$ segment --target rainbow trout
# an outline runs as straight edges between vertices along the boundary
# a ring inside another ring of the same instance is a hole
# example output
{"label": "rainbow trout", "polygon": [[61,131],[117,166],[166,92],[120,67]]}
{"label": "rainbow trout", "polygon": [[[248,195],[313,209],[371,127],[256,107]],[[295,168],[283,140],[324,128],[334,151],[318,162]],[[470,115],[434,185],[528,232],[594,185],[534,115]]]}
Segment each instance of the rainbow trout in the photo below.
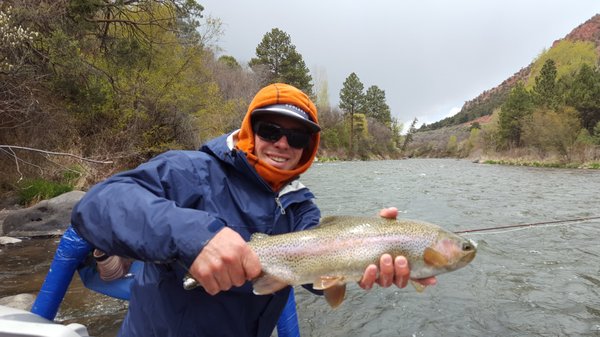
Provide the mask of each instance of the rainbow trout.
{"label": "rainbow trout", "polygon": [[[259,257],[262,268],[262,274],[253,281],[254,294],[261,295],[273,293],[289,285],[312,284],[314,289],[323,290],[327,301],[333,307],[337,307],[344,299],[346,282],[359,282],[368,264],[379,264],[380,256],[388,252],[393,258],[401,255],[406,257],[409,263],[411,280],[421,279],[452,271],[463,267],[473,260],[476,254],[476,248],[473,242],[432,224],[411,220],[348,216],[331,216],[323,218],[318,226],[308,230],[271,236],[259,233],[254,234],[248,244]],[[184,280],[184,288],[190,289],[198,285],[190,276]],[[413,282],[416,288],[420,290],[417,284]]]}

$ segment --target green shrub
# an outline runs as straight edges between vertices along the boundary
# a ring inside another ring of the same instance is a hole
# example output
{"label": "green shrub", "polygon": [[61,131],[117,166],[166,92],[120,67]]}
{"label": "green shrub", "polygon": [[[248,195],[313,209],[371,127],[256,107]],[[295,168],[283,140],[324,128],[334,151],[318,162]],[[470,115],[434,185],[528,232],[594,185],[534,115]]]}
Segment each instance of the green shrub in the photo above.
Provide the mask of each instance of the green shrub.
{"label": "green shrub", "polygon": [[19,203],[25,205],[33,204],[43,200],[49,199],[73,190],[73,186],[70,184],[53,182],[39,178],[35,179],[25,180],[19,183]]}

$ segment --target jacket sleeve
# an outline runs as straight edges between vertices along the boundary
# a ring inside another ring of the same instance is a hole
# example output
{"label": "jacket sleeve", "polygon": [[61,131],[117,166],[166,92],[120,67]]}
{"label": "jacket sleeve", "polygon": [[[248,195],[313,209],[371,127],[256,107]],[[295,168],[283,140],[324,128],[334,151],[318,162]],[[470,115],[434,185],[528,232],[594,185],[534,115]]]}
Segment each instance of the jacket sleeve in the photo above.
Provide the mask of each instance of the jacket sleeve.
{"label": "jacket sleeve", "polygon": [[190,158],[191,154],[181,151],[172,151],[159,156],[135,169],[116,175],[93,187],[74,208],[72,215],[72,224],[76,231],[93,245],[109,254],[129,257],[144,261],[165,262],[180,260],[187,266],[191,264],[204,246],[226,224],[222,220],[190,206],[201,202],[203,179],[208,179],[208,170],[195,163],[202,160],[198,158]]}

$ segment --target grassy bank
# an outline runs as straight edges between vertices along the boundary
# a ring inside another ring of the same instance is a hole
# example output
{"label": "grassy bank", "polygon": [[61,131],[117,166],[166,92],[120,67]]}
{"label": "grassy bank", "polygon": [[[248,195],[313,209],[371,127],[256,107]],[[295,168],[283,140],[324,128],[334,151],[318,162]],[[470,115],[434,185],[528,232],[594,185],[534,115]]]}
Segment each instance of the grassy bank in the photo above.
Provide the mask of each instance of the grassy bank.
{"label": "grassy bank", "polygon": [[574,162],[567,162],[552,160],[533,160],[525,158],[504,158],[500,159],[483,159],[478,161],[485,164],[507,165],[514,166],[541,167],[548,168],[558,168],[581,169],[600,169],[600,162],[596,161],[580,163]]}

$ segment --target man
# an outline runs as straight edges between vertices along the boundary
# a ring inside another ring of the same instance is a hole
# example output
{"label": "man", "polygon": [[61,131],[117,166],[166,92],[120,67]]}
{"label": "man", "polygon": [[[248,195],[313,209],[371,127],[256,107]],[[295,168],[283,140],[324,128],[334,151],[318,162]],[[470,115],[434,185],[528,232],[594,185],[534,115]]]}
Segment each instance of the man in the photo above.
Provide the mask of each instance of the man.
{"label": "man", "polygon": [[[110,255],[125,256],[146,262],[141,275],[137,275],[132,290],[128,313],[119,332],[119,336],[270,336],[289,295],[289,287],[271,295],[259,296],[253,294],[250,281],[261,273],[260,260],[246,243],[254,232],[277,234],[306,229],[318,224],[321,212],[313,202],[314,195],[296,179],[310,167],[316,155],[320,138],[316,107],[304,93],[292,86],[276,83],[261,89],[250,104],[240,130],[211,140],[198,151],[171,151],[160,155],[135,169],[116,175],[93,187],[73,210],[72,223],[78,233],[96,247]],[[400,257],[393,263],[389,255],[383,255],[379,269],[376,265],[368,266],[360,285],[367,290],[375,284],[406,286],[409,270],[405,259]],[[202,286],[190,291],[182,289],[182,279],[188,271]],[[382,210],[382,216],[394,218],[398,212],[394,209]]]}

